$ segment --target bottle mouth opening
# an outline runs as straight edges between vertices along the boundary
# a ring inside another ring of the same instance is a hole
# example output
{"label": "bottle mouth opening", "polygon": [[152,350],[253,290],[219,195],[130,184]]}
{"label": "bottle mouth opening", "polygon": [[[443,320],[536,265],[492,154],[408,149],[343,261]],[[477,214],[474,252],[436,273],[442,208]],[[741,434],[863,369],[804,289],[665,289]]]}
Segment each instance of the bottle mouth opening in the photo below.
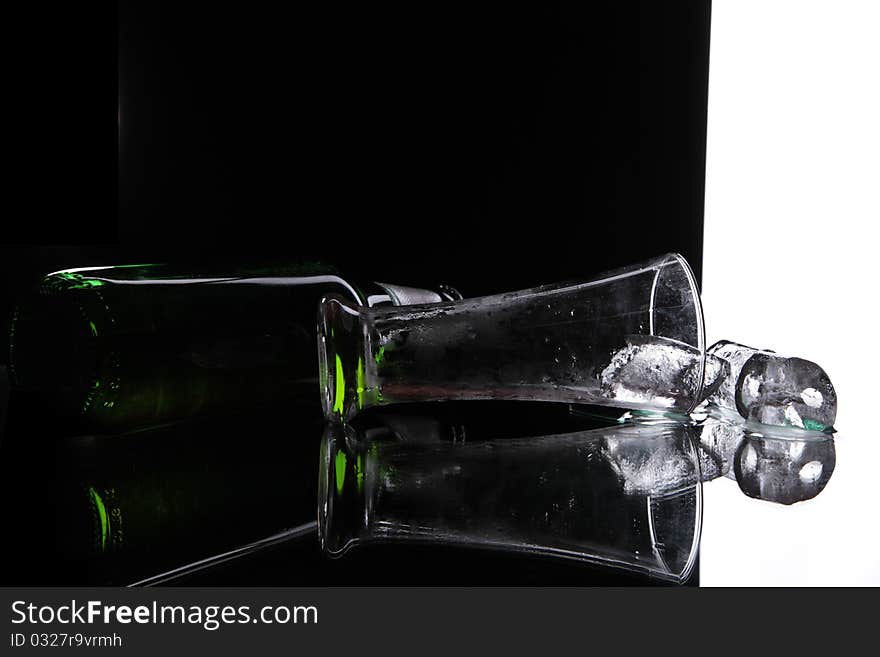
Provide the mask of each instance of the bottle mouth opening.
{"label": "bottle mouth opening", "polygon": [[318,513],[318,537],[322,550],[327,550],[329,529],[328,522],[332,514],[331,503],[329,473],[333,440],[325,429],[325,434],[322,438],[321,442],[319,462],[317,499]]}
{"label": "bottle mouth opening", "polygon": [[318,317],[317,336],[317,342],[319,369],[319,384],[322,409],[325,417],[329,417],[332,409],[333,403],[331,396],[331,392],[335,386],[335,376],[329,366],[328,349],[329,336],[328,319],[324,310],[324,302],[322,301]]}
{"label": "bottle mouth opening", "polygon": [[18,389],[42,393],[48,389],[61,389],[64,397],[76,406],[76,401],[94,387],[99,377],[99,355],[96,342],[106,323],[104,315],[89,313],[96,310],[74,300],[39,296],[20,303],[15,309],[10,323],[9,344],[9,357],[11,381]]}
{"label": "bottle mouth opening", "polygon": [[[357,543],[356,529],[362,515],[362,491],[351,489],[352,466],[356,465],[347,446],[346,434],[350,434],[350,429],[338,424],[327,424],[321,443],[318,482],[318,535],[322,552],[332,558],[341,557]],[[357,457],[357,467],[361,467],[361,459]]]}
{"label": "bottle mouth opening", "polygon": [[319,303],[317,339],[321,401],[325,418],[329,420],[347,421],[361,405],[363,392],[363,362],[359,307],[351,304],[341,297],[327,296]]}

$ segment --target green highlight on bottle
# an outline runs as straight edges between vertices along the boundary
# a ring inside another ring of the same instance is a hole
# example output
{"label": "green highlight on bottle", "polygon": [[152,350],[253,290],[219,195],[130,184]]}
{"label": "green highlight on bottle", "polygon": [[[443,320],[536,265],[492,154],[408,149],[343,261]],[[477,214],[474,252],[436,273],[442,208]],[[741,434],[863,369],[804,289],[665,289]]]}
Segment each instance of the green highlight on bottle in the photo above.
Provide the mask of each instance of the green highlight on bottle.
{"label": "green highlight on bottle", "polygon": [[109,534],[109,521],[105,506],[101,497],[92,486],[88,490],[91,502],[96,509],[100,520],[101,532],[101,551],[104,552],[107,548],[107,542]]}
{"label": "green highlight on bottle", "polygon": [[336,485],[337,493],[341,495],[344,485],[345,470],[346,468],[347,460],[344,452],[338,451],[335,458]]}
{"label": "green highlight on bottle", "polygon": [[341,358],[337,353],[335,357],[336,369],[336,381],[334,401],[333,412],[337,413],[341,416],[343,413],[343,407],[345,392],[345,380]]}
{"label": "green highlight on bottle", "polygon": [[356,374],[356,385],[358,408],[362,409],[364,405],[365,379],[365,375],[363,358],[359,356]]}
{"label": "green highlight on bottle", "polygon": [[42,285],[53,291],[59,291],[65,289],[72,290],[87,289],[104,286],[106,281],[98,279],[86,277],[81,274],[70,272],[57,272],[44,278]]}
{"label": "green highlight on bottle", "polygon": [[88,289],[98,287],[105,285],[104,281],[96,279],[82,279],[80,282],[69,286],[68,289]]}
{"label": "green highlight on bottle", "polygon": [[83,414],[87,413],[89,409],[92,405],[98,393],[97,391],[101,386],[100,380],[95,380],[92,386],[89,390],[84,401],[82,408],[82,412]]}

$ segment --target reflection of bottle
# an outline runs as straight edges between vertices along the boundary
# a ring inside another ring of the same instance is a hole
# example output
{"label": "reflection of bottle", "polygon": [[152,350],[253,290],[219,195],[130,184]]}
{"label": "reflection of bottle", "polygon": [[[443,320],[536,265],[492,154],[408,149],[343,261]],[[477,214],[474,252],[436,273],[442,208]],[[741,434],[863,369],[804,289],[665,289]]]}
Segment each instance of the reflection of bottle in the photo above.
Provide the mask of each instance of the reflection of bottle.
{"label": "reflection of bottle", "polygon": [[319,413],[310,416],[242,417],[192,421],[123,435],[69,438],[59,441],[42,441],[41,468],[3,474],[6,500],[27,500],[27,504],[10,504],[11,526],[16,528],[16,547],[25,557],[19,560],[34,563],[33,554],[45,549],[51,556],[41,560],[41,573],[16,573],[30,584],[126,584],[245,545],[314,521],[317,480],[313,465],[318,457]]}
{"label": "reflection of bottle", "polygon": [[450,432],[451,440],[425,442],[409,436],[402,438],[400,421],[384,436],[374,430],[370,436],[349,426],[328,425],[322,447],[319,490],[319,528],[325,552],[339,556],[358,543],[396,541],[483,547],[567,558],[639,572],[672,581],[684,581],[691,572],[699,539],[701,495],[697,457],[688,426],[674,423],[658,426],[620,426],[572,433],[496,440],[473,440],[466,431]]}
{"label": "reflection of bottle", "polygon": [[10,357],[13,385],[19,390],[32,392],[61,418],[79,418],[78,428],[121,431],[215,410],[264,406],[300,395],[314,396],[317,367],[314,331],[316,307],[323,293],[339,294],[359,306],[439,301],[456,297],[447,289],[436,292],[376,284],[353,285],[324,265],[302,264],[297,266],[242,268],[220,272],[202,268],[177,269],[164,265],[140,265],[59,271],[45,276],[36,293],[21,301],[13,317],[10,339]]}

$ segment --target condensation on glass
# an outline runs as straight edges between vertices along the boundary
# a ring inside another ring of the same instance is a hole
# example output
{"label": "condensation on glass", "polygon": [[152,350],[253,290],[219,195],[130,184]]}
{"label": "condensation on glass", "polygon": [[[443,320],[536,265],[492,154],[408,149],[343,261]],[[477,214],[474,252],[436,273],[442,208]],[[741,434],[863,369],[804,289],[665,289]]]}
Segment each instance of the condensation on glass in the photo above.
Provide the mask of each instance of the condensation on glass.
{"label": "condensation on glass", "polygon": [[444,303],[396,308],[362,308],[334,295],[323,298],[319,312],[318,343],[324,411],[328,418],[350,420],[366,407],[416,401],[483,399],[554,401],[688,412],[701,400],[706,365],[703,320],[698,290],[690,267],[680,255],[670,254],[581,282],[547,285],[522,291]]}

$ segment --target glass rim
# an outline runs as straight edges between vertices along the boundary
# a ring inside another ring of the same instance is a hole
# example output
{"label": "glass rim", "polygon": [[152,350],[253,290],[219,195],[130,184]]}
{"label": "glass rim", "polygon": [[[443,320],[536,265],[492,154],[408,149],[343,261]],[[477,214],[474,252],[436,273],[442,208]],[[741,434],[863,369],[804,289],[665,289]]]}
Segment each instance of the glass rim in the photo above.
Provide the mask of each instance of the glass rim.
{"label": "glass rim", "polygon": [[[692,269],[687,261],[681,254],[672,252],[660,257],[661,262],[655,282],[659,279],[659,274],[662,268],[668,265],[677,264],[681,269],[687,280],[694,308],[694,322],[696,330],[696,345],[691,345],[699,351],[699,367],[697,375],[697,385],[693,397],[692,404],[685,412],[689,414],[701,401],[705,384],[706,353],[705,322],[699,287]],[[652,288],[651,307],[650,311],[652,327],[651,334],[654,335],[653,326],[653,318],[654,314],[653,301],[655,292]]]}

